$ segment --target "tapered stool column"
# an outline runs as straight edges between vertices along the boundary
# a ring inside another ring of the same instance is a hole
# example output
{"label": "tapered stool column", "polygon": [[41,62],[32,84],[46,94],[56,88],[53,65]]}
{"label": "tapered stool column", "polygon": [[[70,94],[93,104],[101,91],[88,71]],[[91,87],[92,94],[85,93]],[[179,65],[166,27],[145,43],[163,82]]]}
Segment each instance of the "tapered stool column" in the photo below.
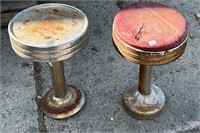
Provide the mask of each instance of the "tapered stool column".
{"label": "tapered stool column", "polygon": [[184,52],[186,47],[188,36],[188,27],[186,22],[183,16],[179,12],[172,8],[163,4],[155,2],[139,2],[137,3],[133,3],[128,5],[118,12],[114,19],[113,24],[113,29],[112,34],[114,45],[117,51],[124,57],[129,61],[140,64],[140,69],[139,80],[138,85],[132,86],[126,89],[125,89],[122,100],[125,109],[134,117],[138,119],[151,119],[159,115],[163,108],[165,104],[165,96],[161,89],[152,83],[152,70],[153,66],[165,64],[169,63],[179,58]]}
{"label": "tapered stool column", "polygon": [[65,80],[63,60],[67,59],[71,57],[84,48],[88,43],[90,34],[89,29],[89,25],[88,20],[86,16],[83,12],[76,8],[68,5],[51,3],[52,4],[43,4],[31,7],[26,9],[19,13],[10,21],[8,29],[11,43],[13,50],[20,56],[24,58],[39,62],[47,62],[50,68],[53,88],[47,92],[45,96],[42,98],[41,105],[42,111],[48,116],[52,118],[59,119],[65,118],[73,115],[79,111],[82,107],[85,101],[85,96],[83,91],[72,85],[66,85]]}

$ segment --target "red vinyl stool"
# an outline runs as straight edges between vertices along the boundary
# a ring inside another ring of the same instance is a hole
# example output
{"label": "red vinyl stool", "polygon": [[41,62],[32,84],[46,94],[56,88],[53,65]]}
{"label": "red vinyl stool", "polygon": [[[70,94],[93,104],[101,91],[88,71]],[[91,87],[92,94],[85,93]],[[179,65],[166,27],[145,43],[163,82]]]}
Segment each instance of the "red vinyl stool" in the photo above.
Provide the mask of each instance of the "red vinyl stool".
{"label": "red vinyl stool", "polygon": [[141,119],[151,119],[159,115],[163,108],[165,103],[165,96],[161,89],[155,85],[151,83],[152,79],[152,66],[160,65],[169,63],[179,58],[184,52],[186,47],[188,36],[188,26],[186,21],[182,15],[177,11],[173,8],[156,2],[139,2],[130,4],[117,13],[114,19],[112,33],[113,39],[115,46],[119,53],[129,61],[140,64],[140,68],[139,81],[138,87],[134,86],[128,88],[124,91],[123,98],[123,104],[126,109],[136,118]]}

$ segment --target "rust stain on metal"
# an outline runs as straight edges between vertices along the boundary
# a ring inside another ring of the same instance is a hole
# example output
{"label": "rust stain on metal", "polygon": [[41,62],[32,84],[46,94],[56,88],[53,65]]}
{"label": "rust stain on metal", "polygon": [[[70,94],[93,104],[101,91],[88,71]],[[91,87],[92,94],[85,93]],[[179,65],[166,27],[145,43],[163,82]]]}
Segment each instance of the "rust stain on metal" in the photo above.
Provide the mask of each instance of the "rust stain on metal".
{"label": "rust stain on metal", "polygon": [[24,38],[23,34],[25,33],[34,34],[38,34],[40,37],[40,39],[44,38],[44,40],[54,39],[52,37],[52,35],[56,35],[58,39],[59,38],[64,38],[63,36],[66,34],[63,34],[70,31],[64,29],[67,25],[71,25],[74,26],[74,24],[72,24],[63,20],[57,20],[49,18],[45,20],[34,21],[28,20],[24,21],[22,26],[18,27],[19,30],[23,31],[23,32],[21,36],[19,33],[18,38],[23,39],[25,39]]}
{"label": "rust stain on metal", "polygon": [[[137,108],[137,111],[141,113],[144,113],[155,112],[155,110],[158,110],[162,108],[162,106],[160,105],[152,105],[154,106],[150,105],[146,105],[148,106],[146,108],[142,107],[141,106]],[[142,106],[142,103],[141,104]]]}
{"label": "rust stain on metal", "polygon": [[76,14],[73,14],[73,17],[76,17]]}
{"label": "rust stain on metal", "polygon": [[30,23],[30,20],[27,20],[23,22],[24,25],[28,24],[29,21]]}
{"label": "rust stain on metal", "polygon": [[19,17],[16,21],[18,23],[14,23],[13,27],[14,35],[21,41],[30,45],[43,46],[49,46],[59,44],[65,42],[74,38],[80,34],[81,34],[87,21],[85,19],[79,12],[71,10],[71,9],[67,10],[55,8],[51,9],[33,9],[35,10],[29,12],[25,15],[23,17]]}
{"label": "rust stain on metal", "polygon": [[[23,23],[27,26],[24,27],[24,30],[30,32],[34,33],[38,32],[39,33],[43,36],[44,36],[44,32],[48,32],[47,31],[51,33],[51,34],[55,34],[57,33],[56,30],[62,30],[64,29],[63,25],[67,25],[68,23],[63,20],[53,20],[53,19],[49,17],[48,19],[44,20],[37,21],[33,22],[31,22],[27,20]],[[28,23],[29,22],[31,23]]]}
{"label": "rust stain on metal", "polygon": [[58,12],[60,11],[57,9],[53,9],[53,11],[57,13]]}
{"label": "rust stain on metal", "polygon": [[62,26],[56,26],[55,29],[58,30],[63,30],[65,28]]}
{"label": "rust stain on metal", "polygon": [[176,47],[172,49],[167,50],[162,52],[145,51],[137,49],[138,48],[131,47],[127,44],[121,39],[117,36],[117,35],[113,30],[113,40],[114,44],[117,49],[118,52],[129,61],[132,62],[134,62],[140,64],[152,66],[157,65],[166,64],[171,62],[175,60],[181,56],[184,52],[187,44],[187,41],[188,37],[186,37],[184,41]]}
{"label": "rust stain on metal", "polygon": [[[71,87],[75,88],[76,92],[77,95],[73,97],[75,99],[74,102],[68,104],[68,106],[59,106],[58,104],[57,108],[56,108],[50,104],[49,105],[48,100],[42,100],[42,105],[45,110],[49,112],[48,113],[57,115],[70,113],[71,112],[78,106],[81,100],[82,96],[81,91],[74,86],[70,85],[67,87]],[[48,94],[43,98],[44,99],[48,99]],[[51,91],[47,92],[49,93]]]}
{"label": "rust stain on metal", "polygon": [[45,36],[44,39],[50,39],[52,37],[50,36]]}

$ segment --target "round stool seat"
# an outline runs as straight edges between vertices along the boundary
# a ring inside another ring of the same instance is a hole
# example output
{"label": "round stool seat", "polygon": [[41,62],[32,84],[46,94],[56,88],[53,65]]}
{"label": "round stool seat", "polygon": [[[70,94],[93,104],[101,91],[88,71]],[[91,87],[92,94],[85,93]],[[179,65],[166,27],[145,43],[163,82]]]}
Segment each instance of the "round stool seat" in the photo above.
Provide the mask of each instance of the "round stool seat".
{"label": "round stool seat", "polygon": [[188,27],[187,23],[182,15],[174,9],[168,6],[155,2],[137,2],[139,3],[134,3],[127,6],[117,13],[114,19],[113,26],[113,39],[117,48],[124,57],[131,61],[139,64],[148,65],[158,65],[168,63],[176,59],[181,56],[185,49],[188,32]]}
{"label": "round stool seat", "polygon": [[14,50],[17,54],[24,58],[30,59],[34,61],[43,62],[52,62],[64,60],[70,57],[76,53],[84,47],[88,43],[89,39],[89,30],[88,20],[86,16],[83,12],[76,8],[68,5],[61,4],[57,4],[53,3],[54,4],[44,4],[31,7],[19,13],[10,21],[8,29],[9,31],[11,43]]}

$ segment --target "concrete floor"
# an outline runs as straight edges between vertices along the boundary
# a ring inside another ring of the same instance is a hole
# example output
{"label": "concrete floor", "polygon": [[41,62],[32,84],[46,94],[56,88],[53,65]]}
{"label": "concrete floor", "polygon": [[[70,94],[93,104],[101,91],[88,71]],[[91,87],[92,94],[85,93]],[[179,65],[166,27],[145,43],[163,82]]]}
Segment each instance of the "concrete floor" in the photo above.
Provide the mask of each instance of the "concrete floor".
{"label": "concrete floor", "polygon": [[50,132],[54,133],[58,132],[77,133],[75,132],[114,133],[164,133],[187,132],[200,132],[200,49],[199,45],[200,41],[200,0],[154,0],[170,5],[182,13],[185,17],[189,24],[190,34],[187,48],[183,56],[174,62],[164,65],[155,67],[153,74],[153,82],[161,88],[165,94],[167,99],[165,111],[158,117],[152,120],[137,120],[133,118],[125,112],[121,104],[121,100],[124,89],[138,81],[138,71],[139,65],[127,61],[119,55],[113,47],[111,35],[112,21],[115,14],[119,11],[115,1],[106,1],[68,2],[62,1],[62,3],[66,3],[74,6],[86,13],[90,21],[91,27],[91,38],[87,47],[75,56],[68,60],[64,61],[65,69],[66,82],[74,85],[80,88],[85,92],[87,100],[82,110],[77,114],[69,118],[61,120],[55,120],[44,116],[40,109],[39,103],[40,99],[51,87],[51,83],[50,72],[47,64],[38,64],[22,58],[15,54],[12,50],[8,36],[7,28],[1,29],[1,57],[0,104],[0,133],[17,133],[28,132],[32,133],[39,132]]}

